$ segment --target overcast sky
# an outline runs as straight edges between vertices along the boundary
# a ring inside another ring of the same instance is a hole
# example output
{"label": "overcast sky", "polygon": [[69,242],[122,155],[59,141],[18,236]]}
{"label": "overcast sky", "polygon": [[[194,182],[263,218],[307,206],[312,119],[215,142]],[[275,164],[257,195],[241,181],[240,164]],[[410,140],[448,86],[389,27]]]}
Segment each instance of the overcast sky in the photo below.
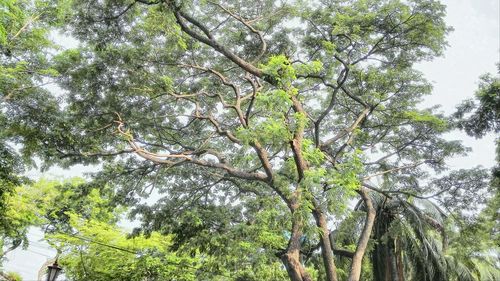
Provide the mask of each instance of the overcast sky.
{"label": "overcast sky", "polygon": [[[425,107],[440,104],[444,112],[449,114],[453,112],[456,105],[466,98],[472,97],[478,86],[479,76],[488,72],[497,75],[496,63],[500,61],[500,13],[498,0],[441,0],[447,7],[446,23],[455,29],[448,37],[449,46],[444,56],[429,62],[422,63],[417,66],[434,85],[433,95],[429,96],[424,103]],[[493,166],[495,161],[494,146],[494,138],[492,134],[480,140],[469,137],[462,133],[457,133],[450,134],[450,138],[463,140],[464,144],[472,148],[473,152],[466,157],[456,158],[449,162],[451,168],[468,168],[478,165],[489,167]]]}
{"label": "overcast sky", "polygon": [[[500,61],[500,12],[498,0],[443,0],[442,2],[448,6],[447,23],[455,29],[448,37],[449,46],[444,56],[433,61],[422,63],[417,66],[434,85],[433,95],[428,97],[424,102],[425,107],[441,104],[443,112],[450,114],[459,102],[474,95],[477,85],[479,76],[488,72],[498,75],[495,64]],[[39,241],[42,237],[41,233],[33,231],[28,239],[33,243],[27,251],[17,250],[8,255],[9,260],[4,265],[4,271],[15,271],[21,274],[25,281],[36,280],[38,271],[42,265],[49,257],[53,257],[54,251],[49,250],[47,246]],[[473,151],[469,156],[454,159],[449,162],[452,168],[468,168],[478,165],[489,167],[494,165],[494,136],[490,135],[480,140],[468,137],[464,134],[458,132],[449,134],[449,138],[462,140],[464,144],[471,147]],[[67,177],[79,175],[86,169],[80,165],[69,170],[52,169],[47,176],[54,177]]]}

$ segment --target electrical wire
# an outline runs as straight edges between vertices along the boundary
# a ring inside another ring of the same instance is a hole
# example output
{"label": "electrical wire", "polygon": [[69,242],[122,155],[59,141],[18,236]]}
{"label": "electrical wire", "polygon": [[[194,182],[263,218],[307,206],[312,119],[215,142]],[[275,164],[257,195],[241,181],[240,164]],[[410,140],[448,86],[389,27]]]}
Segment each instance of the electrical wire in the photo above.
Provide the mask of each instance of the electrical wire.
{"label": "electrical wire", "polygon": [[[71,233],[59,233],[61,234],[73,237],[89,243],[91,243],[116,250],[135,255],[139,257],[143,254],[140,252],[114,245],[102,242],[86,237],[77,234]],[[208,273],[213,273],[211,274],[227,277],[231,277],[226,274],[219,273],[219,274],[211,272],[206,271],[198,267],[183,263],[179,263],[170,261],[162,261],[167,264],[172,265],[179,267],[184,267],[199,270]],[[47,257],[52,259],[52,257],[42,253],[34,251],[28,248],[27,251]],[[35,241],[28,239],[29,243],[41,244]],[[49,249],[51,248],[47,248],[47,250]]]}
{"label": "electrical wire", "polygon": [[[59,233],[61,234],[76,238],[86,242],[91,243],[110,248],[116,250],[135,255],[139,257],[139,256],[144,255],[140,252],[125,248],[119,246],[97,241],[93,239],[79,235],[71,233]],[[183,263],[179,263],[170,261],[163,261],[164,263],[175,266],[189,268],[212,274],[226,277],[230,277],[229,275],[221,273],[215,273],[206,271],[198,267]],[[46,254],[41,253],[28,248],[24,250],[26,251],[43,256],[49,258],[54,258]],[[31,243],[42,245],[38,241],[28,240],[31,246]],[[44,249],[50,250],[50,246]]]}
{"label": "electrical wire", "polygon": [[25,249],[25,251],[26,251],[37,254],[43,256],[44,256],[48,258],[52,258],[54,256],[50,256],[46,254],[45,254],[35,251],[34,251],[30,249]]}
{"label": "electrical wire", "polygon": [[[138,256],[139,256],[143,255],[139,252],[124,248],[118,246],[105,243],[89,238],[74,234],[68,233],[60,233],[62,234],[70,236],[91,243],[111,248],[117,250],[121,251]],[[181,267],[185,267],[193,269],[199,270],[206,273],[212,273],[212,274],[226,277],[230,277],[229,275],[220,273],[219,274],[211,272],[205,271],[198,267],[186,264],[173,262],[171,261],[162,261],[167,264]]]}

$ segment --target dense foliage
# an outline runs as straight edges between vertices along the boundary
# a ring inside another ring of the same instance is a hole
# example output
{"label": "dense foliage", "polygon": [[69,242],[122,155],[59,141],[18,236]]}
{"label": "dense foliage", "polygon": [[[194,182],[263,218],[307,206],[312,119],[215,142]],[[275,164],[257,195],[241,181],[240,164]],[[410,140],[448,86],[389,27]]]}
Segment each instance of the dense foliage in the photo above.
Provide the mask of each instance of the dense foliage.
{"label": "dense foliage", "polygon": [[41,110],[47,113],[56,109],[50,92],[39,88],[46,83],[47,79],[57,74],[50,66],[50,61],[49,49],[56,47],[48,37],[51,27],[57,26],[59,12],[45,2],[34,1],[2,0],[0,4],[0,233],[1,241],[0,258],[4,257],[4,251],[10,251],[27,242],[26,235],[28,226],[36,224],[33,216],[36,206],[30,206],[34,203],[19,198],[20,185],[29,181],[22,174],[26,165],[34,165],[34,159],[29,151],[43,131],[29,132],[19,121],[27,122],[36,127],[38,120],[30,118],[32,112]]}
{"label": "dense foliage", "polygon": [[[434,0],[258,1],[215,1],[129,0],[82,1],[59,0],[31,1],[2,0],[0,39],[1,73],[0,152],[4,154],[0,174],[1,193],[11,194],[18,182],[22,166],[40,159],[44,166],[84,164],[97,167],[91,182],[73,182],[53,188],[53,208],[45,202],[36,217],[42,221],[72,280],[355,280],[495,280],[498,276],[498,242],[498,226],[490,223],[498,214],[498,182],[490,179],[488,171],[478,167],[456,171],[449,170],[445,160],[469,152],[459,141],[446,140],[443,135],[458,127],[480,136],[484,130],[498,131],[498,111],[491,111],[498,103],[498,81],[486,75],[478,92],[479,106],[467,101],[451,119],[432,108],[422,109],[418,103],[433,90],[422,74],[413,68],[414,63],[441,55],[449,28],[444,22],[445,6]],[[143,224],[128,237],[116,224],[123,209]],[[59,41],[77,39],[78,47],[71,49],[58,48],[47,39],[49,34],[60,37]],[[481,236],[481,242],[471,243],[466,252],[459,250],[462,244]],[[59,88],[50,90],[41,85],[54,82]],[[3,228],[14,226],[8,221]]]}
{"label": "dense foliage", "polygon": [[129,237],[123,228],[117,226],[117,222],[123,212],[123,208],[110,209],[110,196],[103,196],[99,188],[88,188],[88,193],[74,192],[83,186],[76,181],[57,186],[58,194],[52,201],[53,208],[44,212],[51,229],[47,237],[48,242],[60,252],[59,262],[64,269],[65,276],[71,280],[97,280],[101,281],[110,280],[168,280],[174,275],[176,280],[196,280],[195,273],[198,268],[196,257],[191,257],[187,255],[178,255],[172,251],[172,237],[155,232],[151,233],[148,237],[141,236]]}
{"label": "dense foliage", "polygon": [[[459,121],[457,125],[461,129],[465,131],[472,136],[481,137],[490,132],[500,133],[500,78],[491,74],[484,74],[480,79],[479,88],[475,94],[476,100],[470,99],[457,106],[457,111],[454,115]],[[500,64],[498,64],[499,72],[500,75]]]}

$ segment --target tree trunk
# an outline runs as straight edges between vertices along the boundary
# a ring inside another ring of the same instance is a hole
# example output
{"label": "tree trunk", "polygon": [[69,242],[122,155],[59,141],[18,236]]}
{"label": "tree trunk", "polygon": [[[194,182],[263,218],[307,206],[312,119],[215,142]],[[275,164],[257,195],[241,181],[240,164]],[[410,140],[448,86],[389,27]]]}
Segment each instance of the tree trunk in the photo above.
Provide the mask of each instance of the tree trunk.
{"label": "tree trunk", "polygon": [[329,232],[325,216],[318,208],[319,207],[315,206],[316,209],[313,212],[316,222],[317,226],[321,229],[320,244],[321,248],[321,252],[325,268],[326,274],[326,281],[337,281],[337,276],[332,247],[329,236]]}
{"label": "tree trunk", "polygon": [[379,211],[374,233],[374,238],[376,241],[372,255],[372,262],[374,277],[374,281],[387,281],[386,275],[389,270],[387,263],[387,254],[386,243],[382,241],[382,236],[387,232],[386,217],[385,213],[383,211]]}
{"label": "tree trunk", "polygon": [[298,251],[293,251],[289,252],[289,251],[282,256],[282,260],[286,268],[286,269],[291,281],[312,281],[311,277],[310,276],[305,270],[304,266],[301,264],[299,251],[297,250]]}
{"label": "tree trunk", "polygon": [[402,257],[401,246],[399,240],[395,240],[395,245],[396,251],[395,251],[397,266],[398,275],[398,279],[399,281],[403,281],[405,280],[404,275],[404,271]]}
{"label": "tree trunk", "polygon": [[281,257],[282,261],[285,266],[291,281],[312,281],[311,277],[306,271],[304,267],[300,261],[300,253],[301,245],[300,239],[302,235],[302,222],[300,218],[294,218],[296,208],[291,203],[292,216],[293,220],[292,225],[292,230],[291,235],[286,252]]}
{"label": "tree trunk", "polygon": [[388,251],[388,256],[390,267],[390,272],[391,280],[394,281],[400,281],[399,278],[399,273],[397,264],[397,260],[395,250],[394,240],[392,239],[390,239],[388,243],[389,243],[389,246],[387,247]]}
{"label": "tree trunk", "polygon": [[[374,236],[378,243],[376,243],[373,253],[373,264],[374,276],[376,281],[404,281],[404,269],[402,260],[401,247],[399,241],[388,235],[389,229],[395,218],[394,215],[384,209],[378,211],[377,225],[375,229]],[[385,236],[389,236],[384,239],[382,238]]]}
{"label": "tree trunk", "polygon": [[362,262],[372,231],[375,219],[376,213],[371,200],[368,195],[366,190],[362,187],[358,192],[361,196],[365,204],[366,208],[366,217],[365,224],[357,244],[356,250],[352,259],[351,267],[348,279],[348,281],[359,281],[361,273]]}

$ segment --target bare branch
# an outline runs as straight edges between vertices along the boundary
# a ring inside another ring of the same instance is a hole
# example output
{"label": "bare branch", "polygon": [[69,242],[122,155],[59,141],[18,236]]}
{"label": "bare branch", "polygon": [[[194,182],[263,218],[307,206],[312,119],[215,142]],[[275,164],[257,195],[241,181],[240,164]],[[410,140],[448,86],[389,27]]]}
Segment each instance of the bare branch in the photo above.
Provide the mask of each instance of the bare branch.
{"label": "bare branch", "polygon": [[427,160],[423,160],[425,161],[421,161],[403,166],[394,168],[380,172],[364,177],[362,180],[365,181],[374,177],[402,170],[410,168],[414,168],[418,166],[428,162]]}
{"label": "bare branch", "polygon": [[255,59],[254,58],[253,62],[257,62],[264,54],[265,53],[267,48],[267,44],[262,34],[263,33],[251,26],[251,23],[242,18],[241,16],[234,13],[225,7],[218,3],[211,1],[208,2],[211,3],[219,7],[232,17],[239,21],[253,33],[257,35],[261,43],[261,48],[259,53]]}
{"label": "bare branch", "polygon": [[251,111],[254,104],[255,99],[258,92],[259,91],[261,90],[262,86],[263,85],[258,84],[258,80],[257,82],[251,77],[250,76],[248,72],[245,74],[245,78],[252,86],[253,91],[251,95],[251,99],[246,111],[245,117],[245,121],[248,127],[249,123],[249,120]]}
{"label": "bare branch", "polygon": [[[205,27],[200,23],[183,12],[177,7],[172,7],[174,11],[174,15],[178,24],[184,32],[193,38],[211,47],[216,51],[220,53],[246,71],[258,77],[262,77],[262,71],[248,62],[244,60],[229,50],[225,47],[219,44],[213,37],[206,27]],[[206,37],[200,34],[188,27],[186,21],[192,24],[197,27],[205,33]]]}
{"label": "bare branch", "polygon": [[158,164],[163,164],[169,166],[173,166],[180,165],[184,163],[192,163],[199,166],[224,170],[228,175],[243,179],[254,180],[268,183],[268,177],[262,173],[241,171],[224,163],[217,163],[200,159],[199,159],[194,151],[187,151],[177,154],[161,154],[148,151],[142,148],[134,139],[130,132],[124,130],[124,123],[119,116],[119,120],[115,121],[118,125],[117,128],[120,135],[124,136],[136,155]]}
{"label": "bare branch", "polygon": [[352,133],[359,125],[368,114],[370,112],[370,108],[366,107],[358,116],[356,120],[352,123],[350,127],[347,128],[340,132],[335,136],[321,144],[320,145],[321,148],[325,149],[332,144],[338,140],[342,138],[348,134]]}
{"label": "bare branch", "polygon": [[205,71],[213,74],[220,79],[223,84],[232,88],[235,94],[235,98],[236,100],[235,104],[227,104],[224,100],[221,94],[214,94],[218,96],[223,106],[227,108],[232,108],[236,113],[241,124],[246,127],[247,123],[246,119],[241,109],[241,92],[240,87],[233,83],[229,81],[229,79],[221,73],[213,69],[200,66],[196,65],[180,64],[179,66],[183,67],[187,67],[191,68]]}

